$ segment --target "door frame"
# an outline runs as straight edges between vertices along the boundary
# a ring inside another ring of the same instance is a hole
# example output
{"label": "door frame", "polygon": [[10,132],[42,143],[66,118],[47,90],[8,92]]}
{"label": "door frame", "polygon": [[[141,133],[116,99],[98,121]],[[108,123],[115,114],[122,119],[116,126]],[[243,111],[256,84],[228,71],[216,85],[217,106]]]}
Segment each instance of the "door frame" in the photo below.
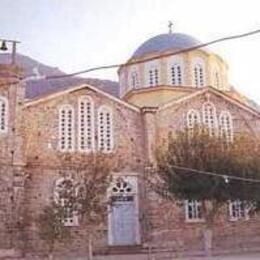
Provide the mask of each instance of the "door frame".
{"label": "door frame", "polygon": [[[141,241],[140,234],[139,211],[139,207],[138,178],[138,174],[136,173],[120,173],[114,173],[112,179],[112,184],[110,188],[109,187],[107,196],[111,197],[112,195],[112,191],[111,189],[113,184],[120,178],[125,181],[129,183],[130,183],[133,188],[133,191],[132,196],[133,194],[134,209],[135,221],[134,219],[135,227],[135,245],[140,245]],[[108,204],[108,245],[111,246],[121,246],[116,244],[115,243],[113,236],[113,225],[112,206]]]}

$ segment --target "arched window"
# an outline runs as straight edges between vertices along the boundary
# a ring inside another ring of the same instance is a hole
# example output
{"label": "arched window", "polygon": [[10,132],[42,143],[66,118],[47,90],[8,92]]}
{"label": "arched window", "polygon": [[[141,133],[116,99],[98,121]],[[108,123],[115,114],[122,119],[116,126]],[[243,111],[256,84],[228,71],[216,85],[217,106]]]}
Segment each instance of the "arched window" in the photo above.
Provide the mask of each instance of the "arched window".
{"label": "arched window", "polygon": [[7,132],[8,116],[8,103],[6,98],[2,97],[0,97],[0,133],[5,133]]}
{"label": "arched window", "polygon": [[215,71],[214,74],[214,84],[213,82],[215,88],[220,89],[221,87],[221,82],[220,75],[219,71]]}
{"label": "arched window", "polygon": [[89,152],[94,150],[94,108],[93,101],[90,97],[86,96],[85,97],[81,97],[79,100],[79,120],[78,124],[79,134],[78,139],[79,137],[79,150]]}
{"label": "arched window", "polygon": [[74,149],[74,138],[75,140],[74,131],[74,110],[72,106],[68,105],[65,105],[60,108],[59,113],[59,147],[61,151],[73,151]]}
{"label": "arched window", "polygon": [[125,196],[133,194],[134,190],[133,186],[127,181],[120,178],[118,178],[113,184],[111,191],[111,194],[114,196]]}
{"label": "arched window", "polygon": [[210,102],[205,102],[202,107],[203,117],[203,121],[204,125],[208,128],[209,133],[211,136],[216,135],[217,135],[217,123],[216,110],[214,104],[213,104]]}
{"label": "arched window", "polygon": [[201,87],[205,85],[205,82],[204,69],[202,65],[202,64],[197,63],[199,64],[195,64],[193,68],[194,78],[194,83],[196,87]]}
{"label": "arched window", "polygon": [[181,86],[183,83],[182,76],[183,78],[182,73],[182,68],[180,64],[175,64],[171,66],[171,84],[175,86]]}
{"label": "arched window", "polygon": [[71,178],[64,178],[66,177],[58,179],[55,183],[54,192],[54,201],[59,208],[60,208],[62,217],[62,221],[65,226],[76,226],[79,224],[78,221],[77,200],[77,195],[76,186],[74,182]]}
{"label": "arched window", "polygon": [[222,111],[219,118],[219,133],[221,137],[225,138],[228,142],[232,142],[233,140],[233,122],[231,114],[227,111]]}
{"label": "arched window", "polygon": [[139,87],[139,79],[137,71],[132,71],[130,75],[130,87],[133,89],[135,89]]}
{"label": "arched window", "polygon": [[200,115],[198,111],[193,109],[189,111],[188,110],[187,117],[187,128],[190,130],[194,129],[195,126],[200,124]]}
{"label": "arched window", "polygon": [[112,116],[112,112],[110,108],[104,106],[100,108],[98,112],[98,147],[100,151],[105,152],[111,152],[113,148],[113,124],[112,120],[113,120]]}
{"label": "arched window", "polygon": [[159,73],[158,68],[154,67],[156,68],[150,68],[149,71],[149,86],[155,86],[159,85]]}

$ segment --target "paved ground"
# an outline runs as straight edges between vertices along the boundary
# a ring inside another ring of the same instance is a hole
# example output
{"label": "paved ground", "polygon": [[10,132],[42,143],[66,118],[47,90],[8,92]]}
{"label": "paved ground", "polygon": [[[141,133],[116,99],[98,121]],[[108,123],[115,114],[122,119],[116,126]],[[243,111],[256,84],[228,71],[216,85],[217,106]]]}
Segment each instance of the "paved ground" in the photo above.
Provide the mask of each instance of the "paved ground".
{"label": "paved ground", "polygon": [[[150,258],[146,255],[128,255],[106,256],[97,256],[92,260],[260,260],[260,253],[254,253],[250,254],[244,254],[230,255],[224,256],[202,257],[175,257],[167,256],[163,257],[155,256],[151,256]],[[58,258],[54,257],[53,260],[87,260],[87,257],[70,257]],[[11,260],[44,260],[41,258],[36,257],[24,258],[2,258],[0,255],[0,259]],[[45,260],[48,260],[48,258],[45,258]]]}
{"label": "paved ground", "polygon": [[260,260],[260,253],[258,254],[244,254],[228,256],[224,256],[206,257],[197,257],[185,258],[181,258],[179,259],[188,260],[212,260],[210,259],[215,260],[245,260],[249,259],[256,260]]}
{"label": "paved ground", "polygon": [[94,259],[97,260],[248,260],[246,259],[253,260],[260,260],[260,253],[256,253],[258,254],[246,254],[232,255],[224,256],[204,257],[187,257],[183,258],[169,257],[156,257],[158,256],[150,257],[150,258],[146,256],[142,255],[143,256],[133,256],[135,255],[127,256],[122,255],[120,256],[114,256],[98,257]]}

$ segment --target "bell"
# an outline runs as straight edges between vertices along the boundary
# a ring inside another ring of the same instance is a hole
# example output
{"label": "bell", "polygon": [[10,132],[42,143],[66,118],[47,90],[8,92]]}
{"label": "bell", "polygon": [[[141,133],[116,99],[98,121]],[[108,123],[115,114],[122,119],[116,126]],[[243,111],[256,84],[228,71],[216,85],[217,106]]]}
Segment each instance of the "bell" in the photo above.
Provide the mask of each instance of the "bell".
{"label": "bell", "polygon": [[2,41],[2,46],[1,44],[0,50],[4,51],[8,50],[6,43],[6,41]]}

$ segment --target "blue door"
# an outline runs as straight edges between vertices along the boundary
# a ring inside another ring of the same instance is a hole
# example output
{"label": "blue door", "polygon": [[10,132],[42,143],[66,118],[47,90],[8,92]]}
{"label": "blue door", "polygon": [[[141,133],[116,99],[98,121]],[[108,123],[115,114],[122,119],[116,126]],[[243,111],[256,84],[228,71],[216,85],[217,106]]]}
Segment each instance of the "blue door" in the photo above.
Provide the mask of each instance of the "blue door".
{"label": "blue door", "polygon": [[125,197],[118,197],[113,199],[112,214],[112,228],[113,244],[116,245],[132,245],[136,244],[136,229],[135,222],[136,224],[135,215],[135,205],[133,196],[127,196]]}

